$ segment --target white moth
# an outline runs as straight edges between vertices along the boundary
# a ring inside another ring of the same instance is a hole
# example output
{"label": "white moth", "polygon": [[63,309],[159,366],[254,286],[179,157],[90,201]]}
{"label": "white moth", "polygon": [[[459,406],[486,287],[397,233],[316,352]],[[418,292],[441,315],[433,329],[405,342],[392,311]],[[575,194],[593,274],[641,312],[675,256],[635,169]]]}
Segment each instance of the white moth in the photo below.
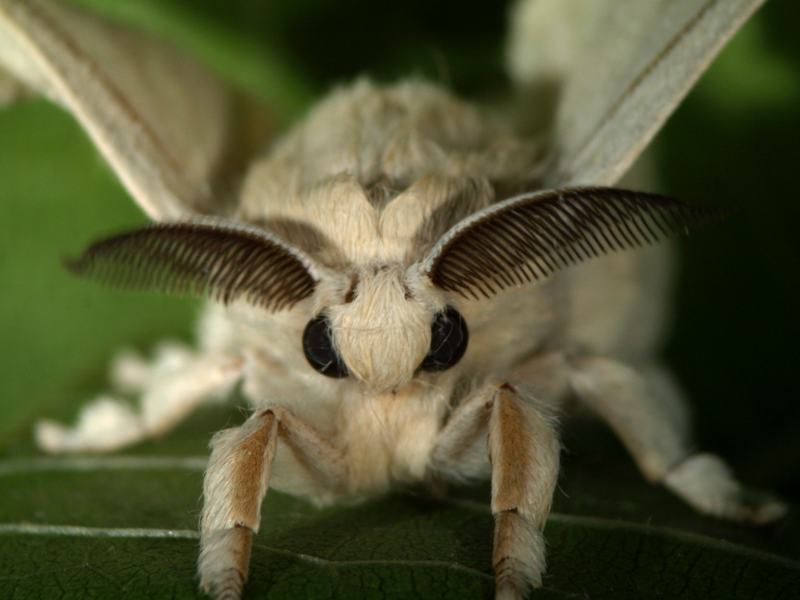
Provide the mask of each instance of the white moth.
{"label": "white moth", "polygon": [[[165,347],[153,364],[125,355],[114,364],[118,386],[140,392],[139,412],[109,399],[88,406],[74,427],[40,423],[37,441],[49,453],[118,449],[169,429],[199,404],[240,384],[254,411],[245,424],[216,434],[205,479],[199,572],[203,588],[218,597],[239,597],[247,576],[251,542],[260,525],[260,506],[269,486],[321,504],[370,497],[404,483],[491,478],[497,597],[519,598],[543,580],[546,547],[542,535],[559,469],[559,442],[555,422],[569,394],[613,427],[648,480],[664,485],[702,513],[759,524],[778,518],[785,508],[775,500],[744,501],[743,489],[720,458],[690,450],[683,397],[653,353],[662,321],[666,254],[661,246],[607,254],[680,231],[706,213],[661,196],[609,188],[628,168],[715,54],[760,2],[756,0],[525,0],[514,9],[509,50],[512,78],[541,136],[536,144],[517,134],[508,120],[460,101],[439,87],[412,80],[385,87],[361,81],[333,92],[268,152],[247,156],[249,167],[236,171],[227,158],[244,152],[230,91],[212,75],[158,42],[53,0],[0,0],[0,101],[28,92],[42,93],[74,114],[135,200],[157,224],[96,243],[71,265],[76,271],[136,287],[210,295],[202,320],[199,349]],[[553,119],[536,112],[547,89],[557,103]]]}

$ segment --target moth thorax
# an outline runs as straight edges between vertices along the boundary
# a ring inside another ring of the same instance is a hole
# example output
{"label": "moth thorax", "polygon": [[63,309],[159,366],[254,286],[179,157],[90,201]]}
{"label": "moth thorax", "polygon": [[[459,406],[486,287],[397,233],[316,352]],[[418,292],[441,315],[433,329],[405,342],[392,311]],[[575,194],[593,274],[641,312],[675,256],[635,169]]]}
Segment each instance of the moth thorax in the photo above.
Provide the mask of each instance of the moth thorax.
{"label": "moth thorax", "polygon": [[397,389],[410,381],[428,351],[431,340],[431,314],[421,303],[412,297],[405,284],[405,270],[399,266],[384,266],[361,272],[353,301],[331,308],[329,313],[334,343],[352,376],[365,384],[369,389],[381,392]]}

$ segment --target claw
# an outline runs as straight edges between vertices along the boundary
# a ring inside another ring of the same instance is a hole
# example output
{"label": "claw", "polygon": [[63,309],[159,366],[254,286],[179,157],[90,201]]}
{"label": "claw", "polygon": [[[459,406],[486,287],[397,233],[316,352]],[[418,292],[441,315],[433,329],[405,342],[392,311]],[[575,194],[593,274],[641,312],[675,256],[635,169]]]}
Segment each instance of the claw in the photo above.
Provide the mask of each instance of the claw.
{"label": "claw", "polygon": [[746,490],[735,478],[729,467],[718,457],[712,454],[696,454],[683,462],[671,471],[664,480],[665,485],[699,511],[715,517],[759,525],[771,523],[783,517],[787,511],[787,505],[767,494]]}
{"label": "claw", "polygon": [[37,423],[35,431],[36,443],[43,451],[54,454],[79,451],[102,452],[113,451],[141,437],[141,421],[130,407],[110,397],[104,396],[89,405],[81,412],[77,424],[70,428],[49,420],[44,420]]}

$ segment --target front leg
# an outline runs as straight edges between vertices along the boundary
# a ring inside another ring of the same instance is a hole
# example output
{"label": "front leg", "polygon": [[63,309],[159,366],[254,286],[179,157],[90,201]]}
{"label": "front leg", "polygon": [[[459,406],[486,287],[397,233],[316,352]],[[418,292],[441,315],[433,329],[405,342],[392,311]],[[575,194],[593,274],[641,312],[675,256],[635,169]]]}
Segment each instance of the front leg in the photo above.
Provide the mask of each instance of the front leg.
{"label": "front leg", "polygon": [[294,472],[307,478],[310,485],[327,490],[340,491],[346,482],[347,470],[341,453],[318,432],[285,409],[277,407],[257,412],[240,427],[221,431],[211,441],[212,451],[204,481],[204,503],[201,520],[201,550],[198,567],[202,588],[216,598],[234,599],[239,597],[248,574],[252,537],[260,528],[260,507],[269,486],[272,465],[279,439],[291,450]]}
{"label": "front leg", "polygon": [[496,582],[496,598],[501,599],[515,599],[524,597],[529,588],[540,586],[545,568],[545,545],[542,531],[549,512],[558,475],[560,446],[553,419],[535,405],[535,400],[524,395],[508,384],[484,386],[457,408],[441,433],[432,453],[431,467],[434,474],[457,480],[479,477],[490,470],[492,486],[491,509],[495,519],[493,562]]}

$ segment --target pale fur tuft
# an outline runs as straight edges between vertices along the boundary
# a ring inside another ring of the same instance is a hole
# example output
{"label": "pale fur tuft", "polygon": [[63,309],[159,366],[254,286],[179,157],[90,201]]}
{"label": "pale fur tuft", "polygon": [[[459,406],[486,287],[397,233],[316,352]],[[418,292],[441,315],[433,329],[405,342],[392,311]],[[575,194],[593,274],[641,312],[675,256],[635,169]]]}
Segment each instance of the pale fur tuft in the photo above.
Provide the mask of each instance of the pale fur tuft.
{"label": "pale fur tuft", "polygon": [[400,388],[411,380],[430,347],[432,314],[426,306],[414,299],[405,283],[405,270],[399,265],[387,265],[361,270],[353,302],[330,308],[329,315],[334,343],[352,375],[372,389],[378,391],[386,391]]}

